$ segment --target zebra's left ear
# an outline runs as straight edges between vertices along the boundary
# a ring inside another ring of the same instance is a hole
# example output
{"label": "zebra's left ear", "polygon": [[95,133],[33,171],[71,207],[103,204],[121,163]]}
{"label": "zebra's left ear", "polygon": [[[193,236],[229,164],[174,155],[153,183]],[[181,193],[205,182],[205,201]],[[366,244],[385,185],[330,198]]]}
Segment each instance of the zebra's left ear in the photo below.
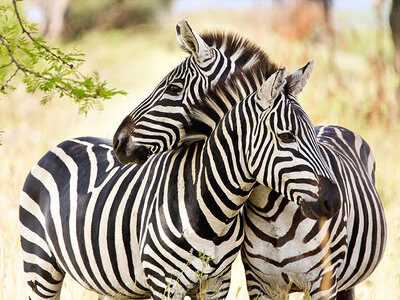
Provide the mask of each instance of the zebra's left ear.
{"label": "zebra's left ear", "polygon": [[290,93],[294,96],[296,96],[302,91],[308,80],[312,72],[314,62],[315,61],[311,60],[303,67],[291,74],[287,77],[287,88],[289,92]]}
{"label": "zebra's left ear", "polygon": [[258,102],[262,107],[263,109],[267,109],[271,104],[274,99],[281,93],[286,83],[286,67],[280,69],[273,74],[264,82],[260,88],[257,93],[257,98]]}
{"label": "zebra's left ear", "polygon": [[178,40],[181,46],[190,53],[194,55],[199,62],[203,62],[207,60],[213,56],[211,49],[209,47],[200,36],[200,35],[191,28],[186,20],[179,20],[176,26],[176,31]]}

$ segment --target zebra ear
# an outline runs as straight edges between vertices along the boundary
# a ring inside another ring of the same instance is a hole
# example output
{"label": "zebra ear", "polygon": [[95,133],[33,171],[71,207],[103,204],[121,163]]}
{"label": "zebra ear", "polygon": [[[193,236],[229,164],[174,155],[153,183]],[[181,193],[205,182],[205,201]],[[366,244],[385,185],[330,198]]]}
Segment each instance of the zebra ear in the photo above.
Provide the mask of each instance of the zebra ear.
{"label": "zebra ear", "polygon": [[273,74],[263,83],[261,87],[258,91],[258,100],[259,104],[264,108],[262,109],[267,109],[275,98],[281,93],[286,83],[286,67],[280,69]]}
{"label": "zebra ear", "polygon": [[193,30],[191,28],[186,20],[179,20],[176,27],[177,38],[180,44],[185,50],[194,55],[199,62],[203,62],[207,60],[213,56],[212,52],[209,47],[199,35]]}
{"label": "zebra ear", "polygon": [[301,68],[293,73],[287,77],[287,88],[289,92],[290,93],[294,96],[296,96],[302,91],[308,80],[312,72],[314,62],[315,61],[311,60],[302,68]]}

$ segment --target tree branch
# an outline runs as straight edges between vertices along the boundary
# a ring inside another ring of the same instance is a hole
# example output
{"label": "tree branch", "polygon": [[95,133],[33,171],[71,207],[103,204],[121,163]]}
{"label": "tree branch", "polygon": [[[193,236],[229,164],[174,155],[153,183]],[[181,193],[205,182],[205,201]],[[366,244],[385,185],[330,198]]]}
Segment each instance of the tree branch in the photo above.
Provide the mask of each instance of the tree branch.
{"label": "tree branch", "polygon": [[6,41],[2,35],[0,35],[0,40],[3,45],[7,50],[9,54],[11,60],[10,64],[13,63],[15,64],[17,68],[25,73],[29,72],[30,73],[34,72],[29,70],[28,70],[20,65],[16,60],[13,54],[13,53],[10,48]]}
{"label": "tree branch", "polygon": [[13,62],[11,60],[10,63],[6,64],[2,66],[0,66],[0,69],[6,68],[11,65],[12,65]]}
{"label": "tree branch", "polygon": [[[7,50],[10,56],[12,64],[13,62],[17,68],[17,70],[12,76],[1,88],[4,89],[7,85],[11,78],[14,77],[18,70],[20,70],[25,73],[24,74],[28,73],[44,80],[50,80],[51,78],[43,75],[39,73],[28,69],[20,65],[15,58],[9,46],[3,36],[0,35],[0,40],[3,45]],[[57,88],[66,92],[70,92],[70,90],[57,84],[54,84]]]}
{"label": "tree branch", "polygon": [[2,91],[7,87],[8,87],[8,84],[18,72],[19,70],[20,69],[16,68],[15,72],[12,74],[0,88],[1,92]]}
{"label": "tree branch", "polygon": [[47,47],[42,44],[38,43],[36,39],[32,37],[32,36],[29,31],[26,30],[24,26],[18,10],[16,0],[12,0],[16,16],[18,20],[20,26],[22,30],[22,33],[27,35],[34,44],[42,48],[47,52],[60,61],[64,64],[68,66],[69,66],[69,68],[73,69],[74,66],[72,64],[68,64],[63,58],[58,55],[54,53]]}
{"label": "tree branch", "polygon": [[19,13],[16,0],[11,0],[12,4],[4,5],[0,3],[0,9],[6,14],[12,11],[12,18],[0,18],[0,26],[2,26],[0,33],[0,50],[5,49],[4,53],[5,57],[9,58],[9,62],[3,62],[0,66],[1,73],[0,84],[0,93],[7,94],[7,89],[15,89],[10,83],[15,77],[20,70],[24,76],[23,80],[29,93],[33,93],[38,90],[42,91],[45,95],[41,101],[44,104],[50,101],[56,92],[60,97],[68,96],[80,105],[79,111],[85,113],[91,108],[96,107],[101,108],[101,100],[111,99],[112,96],[119,94],[126,95],[126,92],[107,88],[105,81],[101,81],[97,72],[87,75],[80,74],[78,68],[85,61],[79,57],[83,55],[75,50],[70,53],[65,54],[58,48],[47,46],[45,41],[40,37],[36,37],[37,30],[35,26],[27,22]]}

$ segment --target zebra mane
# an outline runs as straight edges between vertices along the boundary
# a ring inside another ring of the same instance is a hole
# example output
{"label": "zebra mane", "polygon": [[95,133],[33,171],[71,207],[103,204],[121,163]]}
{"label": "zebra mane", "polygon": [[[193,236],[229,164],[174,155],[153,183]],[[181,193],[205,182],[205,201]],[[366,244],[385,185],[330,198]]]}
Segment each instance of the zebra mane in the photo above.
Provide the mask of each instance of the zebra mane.
{"label": "zebra mane", "polygon": [[[256,64],[261,61],[267,62],[273,68],[277,67],[270,61],[268,56],[261,48],[251,41],[236,33],[220,31],[206,31],[200,35],[201,37],[208,46],[215,48],[222,52],[227,57],[235,57],[235,67],[240,71],[250,69]],[[185,48],[181,47],[186,53],[191,54],[191,52]],[[227,78],[221,78],[221,80],[225,80]]]}
{"label": "zebra mane", "polygon": [[192,107],[189,124],[185,126],[186,136],[180,141],[180,145],[188,145],[200,140],[206,140],[222,118],[233,106],[258,89],[265,80],[271,75],[278,70],[277,65],[271,61],[266,53],[259,47],[249,40],[235,33],[228,33],[220,31],[209,31],[200,35],[206,44],[219,50],[227,57],[235,57],[235,72],[228,77],[220,78],[218,83],[209,88],[201,98],[196,105]]}
{"label": "zebra mane", "polygon": [[231,75],[224,84],[220,84],[214,87],[209,89],[196,105],[192,107],[189,124],[185,128],[186,136],[179,144],[185,146],[201,140],[205,141],[211,134],[225,114],[235,105],[252,93],[258,90],[267,78],[274,73],[277,69],[276,65],[266,61],[259,61],[250,68],[245,70],[239,70]]}
{"label": "zebra mane", "polygon": [[251,68],[253,64],[254,64],[261,60],[268,61],[268,56],[262,49],[252,42],[236,33],[219,31],[208,31],[200,35],[206,44],[219,50],[224,53],[225,57],[230,57],[237,56],[235,62],[236,66],[243,69]]}

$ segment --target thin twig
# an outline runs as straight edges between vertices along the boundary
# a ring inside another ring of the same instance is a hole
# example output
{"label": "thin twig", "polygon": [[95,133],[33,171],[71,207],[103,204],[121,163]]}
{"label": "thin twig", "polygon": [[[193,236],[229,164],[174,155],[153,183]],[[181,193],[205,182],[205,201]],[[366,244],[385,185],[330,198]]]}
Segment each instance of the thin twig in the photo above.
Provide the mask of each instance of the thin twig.
{"label": "thin twig", "polygon": [[41,47],[57,59],[61,61],[64,64],[73,69],[74,66],[72,64],[68,64],[63,58],[58,55],[54,53],[47,47],[42,44],[38,43],[35,38],[33,38],[29,31],[26,30],[24,26],[18,10],[16,0],[13,0],[13,4],[15,12],[23,34],[25,33],[30,39],[33,43]]}
{"label": "thin twig", "polygon": [[0,90],[4,90],[8,85],[8,84],[13,78],[17,73],[19,70],[17,67],[15,71],[10,77],[11,78],[8,78],[6,82],[0,87]]}
{"label": "thin twig", "polygon": [[10,56],[11,62],[15,64],[17,67],[19,69],[25,73],[34,73],[34,72],[27,69],[21,66],[16,60],[9,46],[6,41],[3,37],[4,36],[0,35],[0,40],[3,45],[7,50]]}
{"label": "thin twig", "polygon": [[6,68],[7,67],[11,65],[12,65],[13,62],[11,60],[10,63],[6,64],[2,66],[0,66],[0,69]]}
{"label": "thin twig", "polygon": [[[6,87],[10,87],[9,82],[16,76],[19,71],[23,72],[29,86],[31,92],[38,89],[43,91],[48,95],[42,101],[48,101],[53,92],[49,90],[56,90],[62,96],[67,95],[79,102],[83,111],[86,111],[92,105],[88,100],[100,97],[104,99],[108,99],[114,94],[126,94],[121,91],[108,90],[104,87],[105,83],[99,82],[98,76],[87,77],[83,75],[76,69],[82,60],[77,59],[72,56],[78,54],[73,54],[70,56],[64,54],[56,48],[54,49],[45,45],[39,38],[34,37],[35,32],[21,16],[18,10],[16,0],[12,0],[15,15],[22,31],[22,35],[27,34],[30,45],[32,43],[36,51],[31,52],[20,45],[8,40],[6,36],[0,34],[0,47],[4,46],[10,56],[10,61],[0,66],[0,70],[10,67],[10,73],[13,72],[8,79],[4,78],[0,85],[1,93]],[[16,55],[15,50],[20,49],[25,52],[30,56],[35,55],[38,59],[43,58],[48,64],[53,63],[50,68],[44,71],[37,70],[29,64],[36,65],[36,60],[26,63]],[[78,62],[78,65],[74,67],[72,63],[67,63],[68,60],[72,62]],[[64,67],[68,67],[73,71],[67,72]],[[12,69],[11,65],[15,66],[16,70]],[[68,77],[72,74],[74,78]],[[54,67],[55,72],[51,72]],[[84,104],[79,100],[84,100]],[[32,32],[28,32],[29,28]]]}

